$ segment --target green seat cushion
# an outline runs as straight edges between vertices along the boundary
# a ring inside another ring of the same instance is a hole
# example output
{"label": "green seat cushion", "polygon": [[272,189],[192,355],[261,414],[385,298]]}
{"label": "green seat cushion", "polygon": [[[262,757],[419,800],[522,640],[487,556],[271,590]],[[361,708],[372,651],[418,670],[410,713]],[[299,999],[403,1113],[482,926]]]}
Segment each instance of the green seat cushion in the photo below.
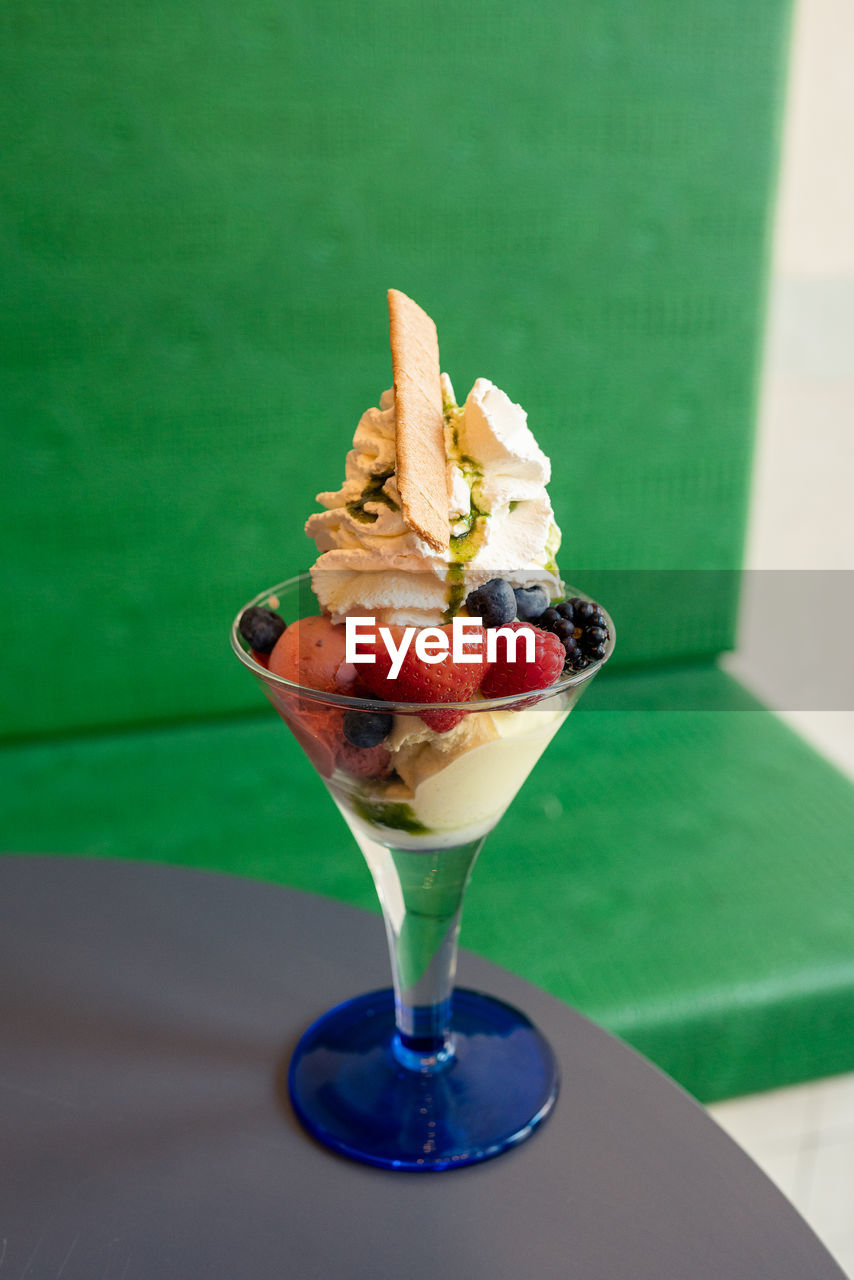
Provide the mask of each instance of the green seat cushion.
{"label": "green seat cushion", "polygon": [[[703,1100],[709,1100],[854,1068],[854,863],[851,858],[854,787],[726,676],[710,666],[690,666],[656,674],[605,674],[586,695],[484,848],[467,897],[462,942],[570,1002],[637,1046]],[[158,859],[265,878],[377,908],[368,872],[350,835],[298,746],[271,710],[253,716],[190,727],[68,739],[6,748],[0,755],[3,845],[10,850]]]}
{"label": "green seat cushion", "polygon": [[[356,420],[390,382],[384,292],[391,284],[414,295],[437,319],[445,365],[463,395],[477,375],[491,377],[528,410],[534,432],[555,463],[552,496],[567,538],[562,565],[582,586],[591,569],[737,569],[741,556],[789,0],[644,0],[545,0],[524,10],[516,0],[345,3],[307,0],[76,0],[72,3],[5,0],[0,9],[0,124],[3,132],[0,331],[0,384],[8,489],[0,501],[4,616],[28,619],[22,643],[6,646],[0,676],[4,731],[20,734],[185,719],[252,709],[252,682],[221,657],[224,628],[247,598],[307,564],[302,525],[318,491],[337,487]],[[720,651],[731,638],[737,584],[730,580],[726,600],[700,596],[705,616],[684,656]],[[662,633],[633,615],[615,660],[660,658]],[[61,658],[61,675],[44,679],[45,646]],[[617,619],[630,617],[630,600],[608,599]]]}

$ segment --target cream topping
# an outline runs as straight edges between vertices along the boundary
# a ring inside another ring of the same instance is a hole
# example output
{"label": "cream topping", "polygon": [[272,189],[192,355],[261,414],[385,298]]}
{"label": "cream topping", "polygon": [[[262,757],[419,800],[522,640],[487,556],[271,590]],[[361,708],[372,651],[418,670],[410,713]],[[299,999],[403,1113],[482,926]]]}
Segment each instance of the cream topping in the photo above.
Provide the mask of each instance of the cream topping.
{"label": "cream topping", "polygon": [[[552,560],[559,538],[546,488],[551,466],[528,428],[525,412],[487,379],[478,379],[462,408],[456,405],[449,379],[443,374],[450,498],[451,544],[447,557],[436,553],[403,521],[395,476],[395,428],[393,391],[384,392],[378,408],[371,408],[360,418],[346,462],[344,483],[339,490],[319,494],[317,500],[326,509],[309,517],[305,532],[316,541],[319,556],[312,570],[312,586],[323,609],[337,622],[349,614],[373,616],[382,624],[434,625],[442,620],[451,602],[458,606],[469,588],[498,575],[518,585],[543,584],[551,596],[559,593],[560,585]],[[465,589],[453,599],[453,588],[464,580]]]}

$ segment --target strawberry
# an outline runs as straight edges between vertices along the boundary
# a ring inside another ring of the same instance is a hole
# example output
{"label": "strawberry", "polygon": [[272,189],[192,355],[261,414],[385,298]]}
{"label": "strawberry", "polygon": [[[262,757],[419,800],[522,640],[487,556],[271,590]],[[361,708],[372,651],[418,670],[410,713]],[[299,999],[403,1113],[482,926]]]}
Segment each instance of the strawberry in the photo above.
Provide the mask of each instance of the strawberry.
{"label": "strawberry", "polygon": [[[410,702],[460,702],[469,700],[480,684],[487,664],[481,646],[473,641],[467,643],[466,650],[479,660],[471,663],[454,663],[452,656],[452,628],[450,624],[439,629],[448,635],[448,652],[440,663],[430,664],[420,661],[415,652],[415,637],[411,642],[396,678],[389,676],[393,660],[378,632],[372,646],[365,646],[366,651],[375,653],[375,663],[360,666],[360,680],[376,696],[389,701]],[[426,711],[420,716],[429,727],[440,733],[451,729],[463,719],[464,711]],[[404,627],[389,627],[396,646],[401,643]]]}
{"label": "strawberry", "polygon": [[511,622],[505,627],[516,632],[526,631],[533,633],[535,640],[533,661],[527,662],[525,640],[517,640],[516,660],[511,662],[508,658],[508,643],[499,633],[496,637],[497,658],[489,667],[481,685],[481,691],[485,697],[502,697],[545,688],[554,683],[563,671],[566,655],[563,645],[556,635],[520,622]]}

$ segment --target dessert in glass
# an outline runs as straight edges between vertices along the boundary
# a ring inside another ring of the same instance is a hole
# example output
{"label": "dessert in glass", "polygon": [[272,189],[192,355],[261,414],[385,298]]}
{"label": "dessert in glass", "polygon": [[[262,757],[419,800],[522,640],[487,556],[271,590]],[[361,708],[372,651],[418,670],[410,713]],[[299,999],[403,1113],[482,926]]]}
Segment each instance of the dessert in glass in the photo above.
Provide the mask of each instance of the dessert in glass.
{"label": "dessert in glass", "polygon": [[549,463],[530,433],[522,409],[481,378],[461,408],[439,366],[435,326],[405,295],[389,291],[394,387],[358,424],[341,491],[318,495],[325,510],[307,521],[320,553],[312,569],[257,595],[235,618],[230,639],[239,659],[252,671],[316,768],[366,859],[382,906],[391,960],[392,988],[347,999],[306,1030],[290,1062],[289,1089],[295,1112],[307,1130],[327,1146],[360,1162],[401,1170],[447,1170],[495,1156],[530,1136],[554,1108],[560,1080],[549,1044],[523,1013],[493,997],[454,987],[457,946],[464,890],[479,851],[552,738],[613,649],[614,626],[601,606],[562,585],[555,560],[560,538],[548,498]]}

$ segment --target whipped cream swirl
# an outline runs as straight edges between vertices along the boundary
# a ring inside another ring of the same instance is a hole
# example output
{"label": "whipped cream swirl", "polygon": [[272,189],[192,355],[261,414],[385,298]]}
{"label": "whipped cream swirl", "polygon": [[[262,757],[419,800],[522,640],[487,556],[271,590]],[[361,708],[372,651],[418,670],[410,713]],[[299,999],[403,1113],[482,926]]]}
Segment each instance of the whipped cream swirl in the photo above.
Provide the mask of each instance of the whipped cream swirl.
{"label": "whipped cream swirl", "polygon": [[525,412],[487,379],[478,379],[462,407],[456,405],[450,379],[442,374],[451,540],[447,554],[437,554],[403,520],[395,473],[395,424],[393,391],[384,392],[378,408],[370,408],[360,419],[346,462],[344,483],[338,491],[317,494],[317,501],[326,509],[308,518],[305,531],[316,543],[319,555],[311,571],[313,589],[323,610],[337,623],[349,615],[373,616],[383,625],[436,625],[459,611],[469,590],[490,578],[503,577],[517,586],[544,585],[550,597],[560,594],[561,585],[554,559],[561,540],[546,488],[550,478],[550,463],[528,428]]}

